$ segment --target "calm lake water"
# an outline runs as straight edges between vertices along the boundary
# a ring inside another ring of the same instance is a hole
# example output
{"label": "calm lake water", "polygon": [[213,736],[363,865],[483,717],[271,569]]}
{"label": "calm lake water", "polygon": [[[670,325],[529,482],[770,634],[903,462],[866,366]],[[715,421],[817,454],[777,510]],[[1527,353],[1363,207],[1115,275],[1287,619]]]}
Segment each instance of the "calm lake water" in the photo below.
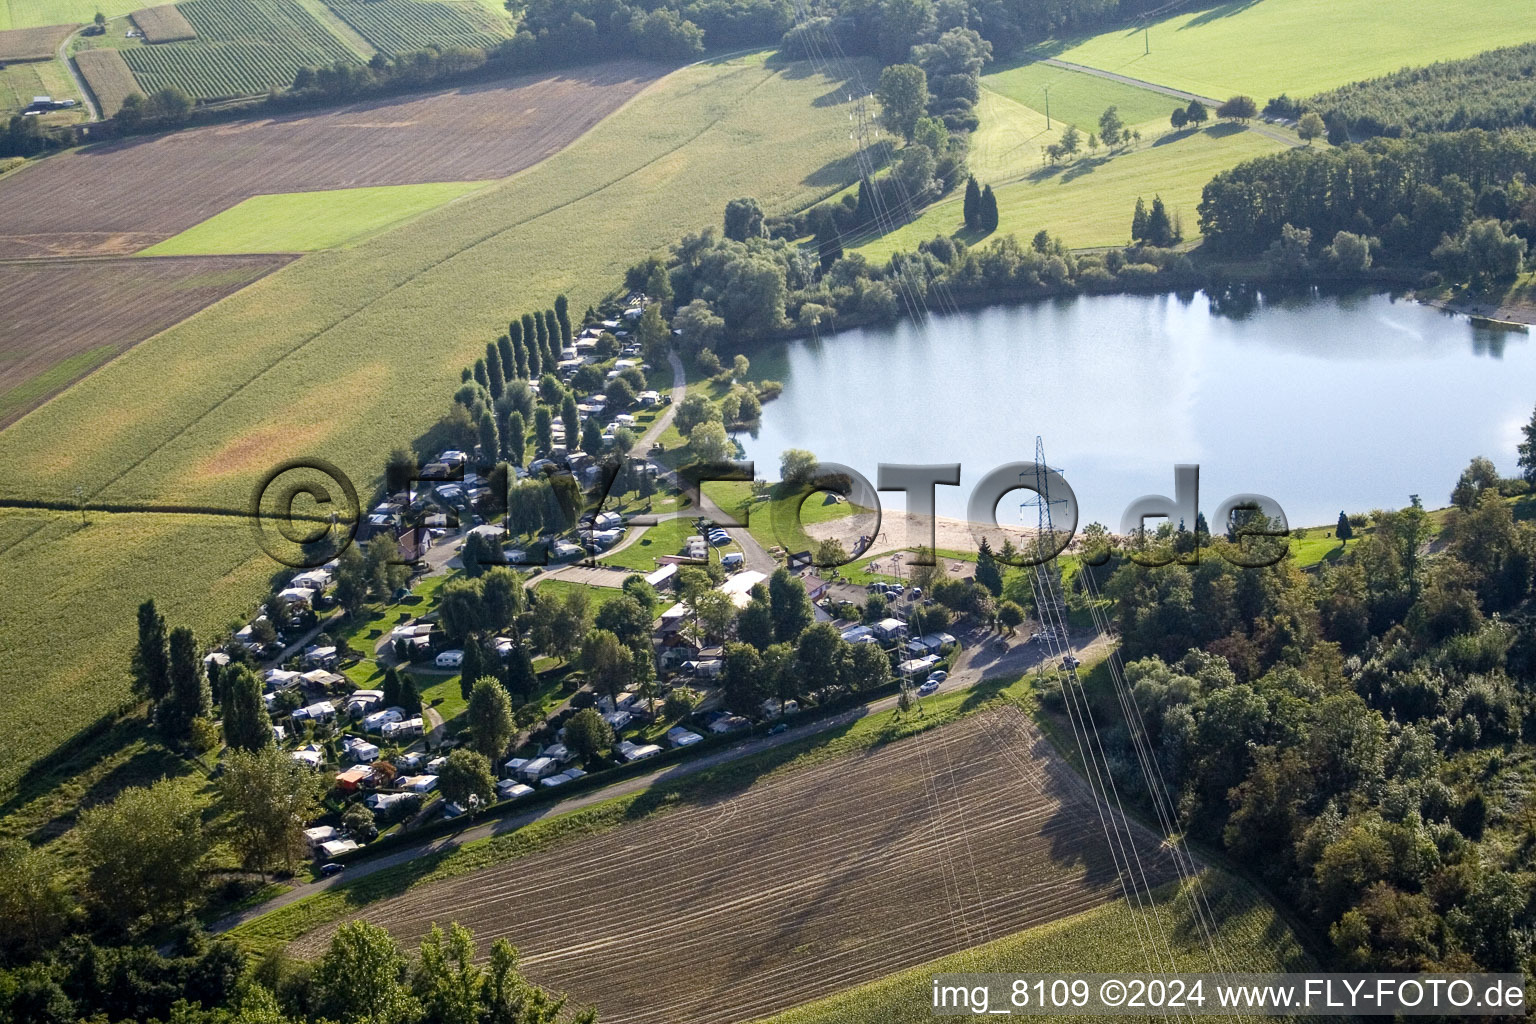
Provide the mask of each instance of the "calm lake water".
{"label": "calm lake water", "polygon": [[[1444,506],[1457,476],[1473,455],[1487,455],[1507,474],[1513,473],[1519,430],[1536,405],[1536,345],[1524,333],[1474,326],[1469,319],[1384,295],[1282,298],[1252,294],[1218,301],[1201,292],[1191,296],[1098,296],[929,317],[925,322],[843,332],[789,345],[782,397],[765,404],[759,435],[741,440],[764,476],[775,476],[779,452],[794,446],[858,469],[874,483],[879,463],[962,463],[961,486],[938,488],[939,514],[962,516],[972,483],[1003,462],[1033,460],[1035,435],[1043,435],[1047,459],[1073,485],[1086,523],[1097,519],[1116,529],[1126,505],[1145,493],[1173,494],[1174,463],[1199,463],[1201,508],[1209,517],[1228,494],[1254,491],[1278,500],[1293,526],[1331,524],[1339,512],[1403,506],[1415,492],[1431,507]],[[1017,515],[1016,492],[999,506],[1000,522]],[[881,496],[887,510],[901,507],[901,494]]]}

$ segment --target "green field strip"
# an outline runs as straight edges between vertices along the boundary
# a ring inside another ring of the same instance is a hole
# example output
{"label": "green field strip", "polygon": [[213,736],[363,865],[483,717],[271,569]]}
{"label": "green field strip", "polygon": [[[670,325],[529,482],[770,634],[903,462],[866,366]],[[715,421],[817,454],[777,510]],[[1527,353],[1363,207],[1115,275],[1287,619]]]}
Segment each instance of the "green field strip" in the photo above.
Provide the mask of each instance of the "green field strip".
{"label": "green field strip", "polygon": [[145,256],[309,252],[352,244],[407,221],[489,184],[482,181],[386,186],[255,196],[137,254]]}
{"label": "green field strip", "polygon": [[1471,8],[1462,0],[1259,0],[1182,13],[1152,24],[1145,35],[1140,26],[1122,28],[1061,46],[1041,47],[1042,54],[1165,86],[1218,98],[1244,92],[1260,102],[1283,93],[1297,98],[1353,81],[1536,39],[1536,23],[1529,0],[1488,0]]}

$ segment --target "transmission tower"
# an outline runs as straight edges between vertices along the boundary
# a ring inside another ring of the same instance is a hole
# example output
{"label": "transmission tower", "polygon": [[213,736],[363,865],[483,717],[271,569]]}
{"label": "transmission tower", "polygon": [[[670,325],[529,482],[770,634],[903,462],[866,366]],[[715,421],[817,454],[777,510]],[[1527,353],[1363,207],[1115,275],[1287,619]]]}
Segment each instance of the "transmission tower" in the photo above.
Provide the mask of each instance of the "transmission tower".
{"label": "transmission tower", "polygon": [[1021,473],[1021,483],[1033,483],[1033,489],[1029,497],[1020,504],[1021,517],[1027,517],[1028,512],[1033,509],[1036,521],[1036,572],[1048,574],[1052,586],[1042,587],[1042,599],[1051,606],[1038,609],[1041,622],[1065,621],[1065,609],[1061,603],[1060,567],[1055,555],[1057,547],[1052,505],[1067,505],[1067,498],[1051,498],[1049,486],[1049,474],[1053,469],[1046,464],[1042,437],[1037,434],[1033,467]]}
{"label": "transmission tower", "polygon": [[849,137],[855,140],[857,154],[861,156],[867,152],[868,147],[878,134],[878,126],[874,124],[868,113],[867,104],[868,96],[861,91],[857,96],[849,97],[855,106],[850,116],[855,125]]}

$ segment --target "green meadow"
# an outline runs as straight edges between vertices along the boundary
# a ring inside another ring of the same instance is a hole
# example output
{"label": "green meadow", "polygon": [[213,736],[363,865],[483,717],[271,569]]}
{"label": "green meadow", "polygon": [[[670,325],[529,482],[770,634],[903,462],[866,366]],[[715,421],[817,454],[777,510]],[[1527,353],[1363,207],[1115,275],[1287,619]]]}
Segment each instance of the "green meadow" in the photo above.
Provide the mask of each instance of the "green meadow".
{"label": "green meadow", "polygon": [[150,5],[144,0],[0,0],[0,30],[26,28],[74,23],[89,24],[99,10],[109,18],[127,14]]}
{"label": "green meadow", "polygon": [[1041,54],[1218,99],[1242,92],[1260,102],[1283,93],[1300,98],[1348,82],[1382,75],[1406,67],[1471,56],[1482,51],[1536,39],[1536,19],[1527,0],[1485,0],[1472,6],[1462,0],[1234,0],[1209,8],[1175,15],[1151,25],[1146,37],[1139,26],[1118,29],[1062,46],[1041,47]]}
{"label": "green meadow", "polygon": [[[341,467],[367,495],[389,451],[424,434],[447,410],[460,370],[524,308],[545,308],[562,291],[579,310],[621,283],[624,268],[689,232],[718,224],[728,199],[753,194],[772,212],[802,208],[853,179],[843,108],[815,102],[841,84],[802,65],[778,66],[757,54],[699,64],[671,74],[550,160],[355,245],[311,254],[137,347],[0,433],[0,473],[6,497],[70,499],[76,486],[95,501],[189,503],[243,510],[260,475],[288,458],[317,455]],[[96,543],[82,545],[67,515],[6,532],[7,586],[0,595],[0,651],[8,658],[0,695],[29,727],[0,738],[0,794],[40,756],[125,697],[134,607],[151,594],[164,604],[168,618],[208,637],[257,603],[277,565],[258,552],[244,518],[148,516],[130,532],[90,527]],[[71,636],[68,649],[56,649],[50,638]]]}
{"label": "green meadow", "polygon": [[1098,119],[1106,108],[1113,105],[1124,123],[1129,126],[1152,122],[1166,123],[1172,110],[1180,101],[1154,91],[1033,61],[1007,67],[994,64],[981,80],[982,86],[1043,114],[1048,97],[1052,120],[1075,125],[1085,134],[1097,130]]}
{"label": "green meadow", "polygon": [[360,188],[254,196],[138,254],[151,256],[305,252],[326,249],[357,242],[485,186],[487,182],[449,182]]}
{"label": "green meadow", "polygon": [[[1218,172],[1250,158],[1281,150],[1283,142],[1229,125],[1219,125],[1196,132],[1172,133],[1144,140],[1140,147],[1108,157],[1105,152],[1052,166],[1042,166],[1037,144],[1032,155],[1021,152],[1017,158],[1024,176],[1003,185],[991,181],[999,201],[999,235],[1012,233],[1025,240],[1043,228],[1075,248],[1123,245],[1130,243],[1130,226],[1136,198],[1161,195],[1171,214],[1179,215],[1187,241],[1198,237],[1197,208],[1204,185]],[[963,228],[961,196],[957,194],[931,206],[911,222],[858,248],[869,259],[883,259],[895,250],[908,249],[936,235],[952,235],[974,245],[988,236]]]}

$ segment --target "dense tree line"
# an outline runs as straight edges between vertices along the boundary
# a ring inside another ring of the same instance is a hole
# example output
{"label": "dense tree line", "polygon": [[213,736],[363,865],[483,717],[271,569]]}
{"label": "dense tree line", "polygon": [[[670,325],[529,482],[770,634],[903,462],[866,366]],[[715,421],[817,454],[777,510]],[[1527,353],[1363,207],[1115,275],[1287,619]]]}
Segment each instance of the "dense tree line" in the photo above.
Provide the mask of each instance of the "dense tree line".
{"label": "dense tree line", "polygon": [[1525,129],[1495,133],[1473,130],[1374,140],[1344,148],[1298,149],[1249,161],[1221,173],[1205,186],[1199,212],[1207,246],[1221,253],[1257,253],[1278,243],[1294,245],[1302,240],[1300,235],[1285,236],[1284,227],[1307,232],[1306,245],[1325,244],[1343,232],[1369,239],[1371,249],[1390,262],[1418,266],[1436,265],[1453,281],[1493,279],[1512,275],[1521,268],[1527,240],[1536,232],[1536,194],[1527,183],[1536,171],[1536,131]]}
{"label": "dense tree line", "polygon": [[15,114],[0,130],[0,158],[36,156],[53,149],[66,148],[76,143],[76,132],[70,127],[54,128],[41,125],[37,117]]}
{"label": "dense tree line", "polygon": [[[1237,569],[1213,552],[1228,541],[1203,535],[1199,564],[1119,565],[1104,589],[1122,638],[1126,672],[1169,798],[1192,836],[1225,849],[1289,898],[1333,945],[1338,968],[1359,970],[1530,969],[1536,909],[1524,787],[1514,782],[1536,736],[1536,525],[1515,519],[1497,481],[1473,467],[1458,484],[1458,505],[1442,531],[1416,498],[1408,508],[1341,520],[1342,555],[1311,576],[1287,560],[1267,569]],[[1135,752],[1123,728],[1104,734],[1122,793],[1147,792]],[[1102,676],[1091,684],[1105,721],[1119,719],[1117,698]],[[1438,533],[1444,551],[1428,553]]]}
{"label": "dense tree line", "polygon": [[[841,323],[887,322],[901,316],[912,302],[933,305],[994,297],[1039,297],[1076,291],[1147,287],[1155,281],[1168,288],[1193,283],[1195,274],[1187,256],[1143,245],[1099,254],[1074,254],[1063,241],[1041,230],[1025,245],[1013,236],[997,237],[975,247],[942,235],[878,264],[822,243],[814,250],[783,237],[796,229],[787,221],[765,223],[775,234],[738,240],[720,236],[710,229],[683,237],[661,263],[678,310],[670,322],[683,353],[692,355],[727,341],[739,345],[788,332],[818,329]],[[995,217],[995,200],[987,201],[988,190],[977,190],[978,215]],[[631,281],[655,269],[654,261],[631,270]]]}
{"label": "dense tree line", "polygon": [[[1154,10],[1167,7],[1165,0],[938,0],[839,0],[813,6],[810,18],[797,29],[819,19],[818,38],[830,33],[845,53],[874,55],[891,64],[906,59],[909,48],[956,28],[973,30],[1000,52],[1012,52],[1025,44],[1124,22]],[[794,53],[804,52],[810,42],[801,35],[786,38]]]}
{"label": "dense tree line", "polygon": [[1285,103],[1287,113],[1318,112],[1329,125],[1337,125],[1355,139],[1373,136],[1400,136],[1407,132],[1457,131],[1469,128],[1495,129],[1536,125],[1536,42],[1522,45],[1489,51],[1463,60],[1439,62],[1341,86],[1295,104]]}
{"label": "dense tree line", "polygon": [[596,1011],[569,1009],[565,999],[535,986],[522,976],[516,950],[504,939],[496,940],[484,962],[470,931],[457,925],[432,928],[411,956],[382,928],[365,922],[343,924],[313,965],[291,959],[281,951],[253,962],[230,940],[211,940],[197,932],[185,932],[172,955],[162,955],[148,945],[103,946],[73,939],[36,964],[0,971],[0,1017],[16,1024],[71,1024],[80,1021],[198,1024],[303,1024],[322,1021],[347,1024],[596,1024]]}

